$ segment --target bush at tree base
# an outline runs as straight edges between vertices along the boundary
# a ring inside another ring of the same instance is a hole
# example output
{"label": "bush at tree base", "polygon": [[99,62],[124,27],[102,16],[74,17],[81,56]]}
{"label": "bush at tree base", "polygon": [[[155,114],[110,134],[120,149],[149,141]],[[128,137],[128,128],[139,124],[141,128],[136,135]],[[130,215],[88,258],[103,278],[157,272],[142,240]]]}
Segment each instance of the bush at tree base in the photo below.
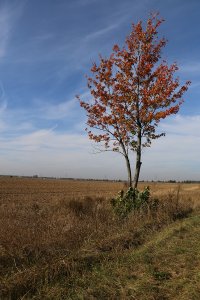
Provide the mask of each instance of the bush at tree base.
{"label": "bush at tree base", "polygon": [[149,187],[145,187],[145,189],[141,192],[136,189],[133,189],[131,186],[125,193],[122,189],[116,197],[111,200],[111,204],[115,213],[121,218],[126,218],[131,211],[137,210],[145,206],[149,203],[150,193],[150,189]]}

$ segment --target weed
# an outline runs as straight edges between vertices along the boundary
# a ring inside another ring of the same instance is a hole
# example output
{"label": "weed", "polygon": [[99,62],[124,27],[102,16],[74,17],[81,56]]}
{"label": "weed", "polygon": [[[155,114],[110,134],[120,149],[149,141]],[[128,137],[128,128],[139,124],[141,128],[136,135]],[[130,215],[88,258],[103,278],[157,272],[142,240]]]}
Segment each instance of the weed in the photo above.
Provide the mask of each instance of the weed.
{"label": "weed", "polygon": [[155,279],[161,281],[165,280],[169,280],[172,276],[169,272],[167,272],[155,270],[152,274]]}
{"label": "weed", "polygon": [[121,190],[118,194],[118,196],[112,199],[111,202],[114,211],[119,217],[123,219],[127,217],[131,211],[140,209],[141,208],[145,206],[148,202],[150,196],[150,192],[149,187],[147,187],[143,190],[145,191],[139,192],[137,189],[129,188],[125,194],[123,190]]}

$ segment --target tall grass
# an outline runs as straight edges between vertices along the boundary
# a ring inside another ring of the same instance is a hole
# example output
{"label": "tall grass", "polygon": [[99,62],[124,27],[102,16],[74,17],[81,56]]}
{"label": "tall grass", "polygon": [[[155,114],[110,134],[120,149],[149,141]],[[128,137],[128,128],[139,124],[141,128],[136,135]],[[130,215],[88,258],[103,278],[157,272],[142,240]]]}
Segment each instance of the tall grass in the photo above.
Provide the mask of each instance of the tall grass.
{"label": "tall grass", "polygon": [[64,281],[66,286],[70,286],[74,277],[82,273],[86,269],[98,264],[108,254],[113,256],[120,251],[136,248],[151,238],[152,234],[178,218],[186,217],[192,210],[192,201],[182,201],[179,190],[178,192],[159,197],[159,205],[155,206],[149,205],[148,209],[131,213],[128,219],[122,221],[114,214],[108,199],[101,197],[86,197],[66,199],[62,198],[55,201],[40,201],[21,199],[10,199],[1,201],[0,212],[0,299],[30,299],[35,295],[36,299],[62,299],[60,290],[56,291],[54,295],[49,298],[45,296],[47,287],[60,281]]}

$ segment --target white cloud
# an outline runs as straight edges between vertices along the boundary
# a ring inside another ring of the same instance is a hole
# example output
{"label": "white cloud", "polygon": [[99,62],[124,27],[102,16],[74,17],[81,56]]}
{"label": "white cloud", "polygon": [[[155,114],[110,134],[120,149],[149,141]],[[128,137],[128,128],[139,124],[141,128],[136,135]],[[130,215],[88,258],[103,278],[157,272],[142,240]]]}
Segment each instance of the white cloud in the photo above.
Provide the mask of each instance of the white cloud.
{"label": "white cloud", "polygon": [[185,180],[190,179],[200,180],[200,171],[199,173],[200,165],[199,155],[200,143],[200,138],[189,137],[185,137],[180,135],[169,135],[161,140],[155,142],[152,147],[144,152],[143,158],[142,173],[142,177],[148,179],[162,180],[171,179]]}
{"label": "white cloud", "polygon": [[[49,120],[59,120],[68,118],[72,119],[77,116],[77,111],[80,107],[78,99],[74,96],[73,98],[66,101],[52,104],[49,103],[45,100],[37,100],[38,111],[37,114],[39,113],[41,118]],[[85,91],[80,94],[80,99],[84,101],[88,101],[92,98],[91,97],[90,91]]]}
{"label": "white cloud", "polygon": [[[10,174],[14,172],[18,174],[26,174],[31,175],[36,173],[45,176],[63,176],[74,177],[97,178],[107,178],[126,179],[126,169],[123,157],[118,154],[112,153],[92,154],[93,150],[92,145],[88,138],[85,134],[70,134],[66,132],[62,133],[58,132],[56,127],[48,130],[44,129],[33,131],[28,134],[24,134],[14,138],[0,138],[0,154],[1,173]],[[144,149],[142,157],[143,164],[141,171],[141,179],[193,179],[200,180],[200,161],[199,157],[200,141],[200,116],[182,116],[178,116],[167,120],[161,124],[162,129],[166,131],[167,135],[157,140],[153,141],[151,148]],[[134,155],[132,155],[133,167],[134,165]]]}
{"label": "white cloud", "polygon": [[151,149],[145,149],[143,154],[144,162],[142,169],[142,174],[144,178],[163,179],[179,179],[183,180],[188,179],[193,179],[200,180],[200,161],[199,157],[200,145],[200,115],[192,116],[185,116],[177,115],[176,117],[168,119],[160,125],[160,129],[166,132],[166,137],[161,138],[153,142]]}
{"label": "white cloud", "polygon": [[[81,177],[102,178],[102,176],[105,178],[112,177],[112,166],[118,157],[114,155],[115,157],[107,155],[95,155],[91,154],[91,143],[85,135],[75,134],[68,134],[66,133],[62,134],[55,132],[52,130],[40,130],[29,134],[21,136],[12,140],[0,140],[0,149],[1,155],[0,154],[1,174],[10,174],[29,175],[38,174],[42,176],[54,176]],[[109,168],[109,173],[108,171],[104,164]],[[119,169],[117,161],[116,165]]]}
{"label": "white cloud", "polygon": [[161,131],[164,131],[168,133],[169,134],[182,135],[188,138],[191,137],[199,137],[200,139],[200,115],[188,116],[176,115],[176,116],[169,119],[164,122],[161,123],[160,126]]}
{"label": "white cloud", "polygon": [[68,101],[59,103],[60,104],[55,104],[47,105],[47,107],[43,106],[41,110],[44,114],[43,113],[43,118],[47,119],[56,120],[65,118],[73,113],[73,111],[75,108],[77,100],[75,99],[73,99]]}
{"label": "white cloud", "polygon": [[27,134],[20,135],[17,137],[11,139],[9,138],[0,139],[0,150],[8,149],[11,151],[46,151],[46,149],[53,150],[58,150],[67,152],[81,150],[79,149],[84,149],[88,142],[87,138],[85,136],[74,134],[68,134],[66,133],[62,134],[55,132],[55,128],[50,129],[45,129],[37,130]]}

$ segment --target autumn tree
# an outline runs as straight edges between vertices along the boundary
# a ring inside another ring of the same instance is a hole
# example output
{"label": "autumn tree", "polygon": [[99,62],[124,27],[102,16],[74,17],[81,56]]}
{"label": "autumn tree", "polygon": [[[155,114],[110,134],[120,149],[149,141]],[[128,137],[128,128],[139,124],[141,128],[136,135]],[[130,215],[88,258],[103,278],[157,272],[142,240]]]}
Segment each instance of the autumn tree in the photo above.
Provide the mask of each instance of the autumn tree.
{"label": "autumn tree", "polygon": [[161,62],[161,51],[167,42],[165,38],[158,38],[158,29],[163,21],[157,14],[148,19],[144,28],[142,21],[132,25],[132,31],[126,39],[124,47],[114,45],[112,54],[107,58],[100,56],[100,60],[99,64],[93,63],[91,70],[92,76],[88,78],[88,87],[92,96],[90,101],[82,101],[79,96],[80,105],[85,109],[87,116],[87,124],[91,129],[85,128],[88,132],[89,138],[98,143],[103,143],[106,150],[110,150],[121,153],[125,158],[127,169],[129,186],[132,186],[132,179],[130,157],[130,152],[134,151],[136,155],[134,182],[133,188],[137,188],[141,166],[141,152],[143,147],[149,147],[153,140],[165,135],[165,133],[157,131],[157,127],[161,119],[165,119],[166,117],[177,113],[183,101],[182,96],[188,88],[189,81],[181,86],[178,78],[174,76],[178,68],[176,63],[169,65],[163,59]]}

